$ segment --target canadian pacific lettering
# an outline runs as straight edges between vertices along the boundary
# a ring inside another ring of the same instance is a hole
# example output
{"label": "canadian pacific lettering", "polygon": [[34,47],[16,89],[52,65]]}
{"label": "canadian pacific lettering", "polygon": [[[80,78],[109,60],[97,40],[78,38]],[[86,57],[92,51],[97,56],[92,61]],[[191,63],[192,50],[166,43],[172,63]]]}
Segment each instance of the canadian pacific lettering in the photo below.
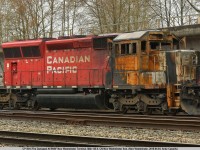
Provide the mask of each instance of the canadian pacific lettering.
{"label": "canadian pacific lettering", "polygon": [[89,55],[87,56],[71,56],[61,57],[57,57],[47,56],[47,64],[56,64],[71,63],[81,63],[90,62],[90,57]]}
{"label": "canadian pacific lettering", "polygon": [[[47,65],[47,69],[46,67],[47,73],[54,73],[58,74],[67,73],[77,73],[78,68],[77,66],[73,66],[73,64],[81,63],[85,63],[90,62],[90,58],[89,54],[88,56],[84,55],[86,56],[69,56],[57,57],[47,56],[47,62],[46,60]],[[55,65],[58,64],[59,64],[59,66]]]}

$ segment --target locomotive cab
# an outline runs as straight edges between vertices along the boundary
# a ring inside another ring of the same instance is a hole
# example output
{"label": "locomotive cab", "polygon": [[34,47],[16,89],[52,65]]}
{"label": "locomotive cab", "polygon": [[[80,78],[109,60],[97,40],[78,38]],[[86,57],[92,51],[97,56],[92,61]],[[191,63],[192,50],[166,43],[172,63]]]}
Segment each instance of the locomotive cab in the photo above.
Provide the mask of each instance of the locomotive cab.
{"label": "locomotive cab", "polygon": [[[169,70],[167,62],[168,57],[165,51],[169,51],[174,48],[178,48],[178,39],[174,36],[168,32],[154,31],[137,31],[130,33],[125,33],[120,35],[114,39],[114,45],[115,49],[113,52],[114,59],[113,76],[113,87],[115,90],[115,92],[110,100],[116,110],[122,111],[133,110],[137,112],[148,113],[154,110],[158,110],[163,112],[168,109],[169,105],[166,101],[167,93],[166,89],[167,85],[172,84],[174,77],[176,80],[176,75],[168,74]],[[172,67],[170,71],[174,71],[172,70],[175,69],[175,63],[170,64]]]}
{"label": "locomotive cab", "polygon": [[38,87],[40,84],[42,80],[43,76],[43,58],[44,40],[42,39],[38,39],[36,40],[32,40],[18,41],[3,43],[2,45],[4,57],[4,84],[6,88],[7,93],[1,98],[2,103],[6,103],[9,104],[9,107],[13,107],[15,108],[23,106],[28,107],[26,106],[34,107],[35,101],[33,98],[34,92],[34,88]]}

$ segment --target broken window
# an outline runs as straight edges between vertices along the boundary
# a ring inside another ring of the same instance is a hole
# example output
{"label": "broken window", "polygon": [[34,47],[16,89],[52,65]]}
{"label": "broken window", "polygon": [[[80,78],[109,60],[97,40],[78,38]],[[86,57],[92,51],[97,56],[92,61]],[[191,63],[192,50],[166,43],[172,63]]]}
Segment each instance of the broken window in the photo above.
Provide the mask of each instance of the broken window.
{"label": "broken window", "polygon": [[115,44],[115,54],[118,55],[129,55],[136,54],[137,48],[137,44],[135,43],[126,43],[124,44]]}
{"label": "broken window", "polygon": [[136,54],[136,43],[131,43],[133,44],[121,44],[121,49],[120,54],[123,55],[127,55]]}
{"label": "broken window", "polygon": [[146,49],[146,41],[141,41],[141,50],[143,53]]}
{"label": "broken window", "polygon": [[173,38],[173,49],[181,49],[179,48],[185,49],[185,45],[186,46],[184,38],[182,38],[179,42],[178,40]]}
{"label": "broken window", "polygon": [[132,54],[136,54],[137,48],[136,43],[132,43]]}
{"label": "broken window", "polygon": [[127,55],[136,54],[136,43],[130,43],[128,44],[121,44],[119,47],[119,44],[115,44],[115,48],[116,54],[121,55]]}
{"label": "broken window", "polygon": [[150,42],[150,47],[152,50],[156,50],[159,49],[159,42]]}
{"label": "broken window", "polygon": [[129,44],[121,44],[121,54],[127,54],[129,48]]}
{"label": "broken window", "polygon": [[164,50],[170,50],[171,49],[171,45],[172,44],[163,42],[162,44],[161,42],[161,49]]}
{"label": "broken window", "polygon": [[162,41],[164,42],[150,42],[150,46],[151,50],[169,50],[169,49],[171,45],[170,43],[166,42]]}

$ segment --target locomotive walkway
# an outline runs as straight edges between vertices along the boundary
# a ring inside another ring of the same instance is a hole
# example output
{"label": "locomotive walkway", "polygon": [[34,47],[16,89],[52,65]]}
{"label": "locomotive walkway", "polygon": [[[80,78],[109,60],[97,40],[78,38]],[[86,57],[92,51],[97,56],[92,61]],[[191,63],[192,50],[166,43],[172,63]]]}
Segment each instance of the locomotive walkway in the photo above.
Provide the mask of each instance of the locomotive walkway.
{"label": "locomotive walkway", "polygon": [[109,114],[95,113],[83,113],[63,112],[59,112],[61,113],[55,112],[41,111],[37,112],[27,111],[0,111],[0,117],[3,118],[8,118],[20,120],[36,120],[50,122],[62,123],[71,124],[92,125],[113,126],[126,127],[145,128],[162,129],[183,130],[200,130],[200,117],[198,116],[173,116],[153,115],[150,116],[146,115],[134,115],[126,114],[128,115],[117,114],[107,113]]}
{"label": "locomotive walkway", "polygon": [[192,144],[174,143],[162,142],[146,141],[136,140],[118,139],[102,138],[83,136],[69,136],[50,134],[44,134],[32,133],[16,132],[4,131],[0,131],[0,139],[1,143],[12,144],[16,144],[20,146],[47,146],[51,147],[56,146],[63,147],[67,146],[67,147],[71,146],[76,147],[74,146],[87,147],[91,147],[89,146],[95,147],[106,146],[104,147],[122,146],[126,146],[131,147],[135,146],[152,147],[200,147],[200,145],[198,144]]}

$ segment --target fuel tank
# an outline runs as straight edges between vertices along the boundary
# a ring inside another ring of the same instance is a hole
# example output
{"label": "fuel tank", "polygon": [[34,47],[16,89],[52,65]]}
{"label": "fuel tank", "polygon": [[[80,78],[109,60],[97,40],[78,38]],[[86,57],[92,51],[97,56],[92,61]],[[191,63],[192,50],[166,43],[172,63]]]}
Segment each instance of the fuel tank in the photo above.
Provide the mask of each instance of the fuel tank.
{"label": "fuel tank", "polygon": [[37,93],[40,94],[53,94],[51,93],[56,94],[73,94],[77,92],[77,89],[58,89],[52,88],[50,89],[37,89]]}
{"label": "fuel tank", "polygon": [[105,106],[105,97],[101,95],[97,94],[90,94],[86,95],[82,94],[38,94],[36,97],[36,99],[40,107],[45,108],[66,108],[83,109],[104,109],[108,108]]}

